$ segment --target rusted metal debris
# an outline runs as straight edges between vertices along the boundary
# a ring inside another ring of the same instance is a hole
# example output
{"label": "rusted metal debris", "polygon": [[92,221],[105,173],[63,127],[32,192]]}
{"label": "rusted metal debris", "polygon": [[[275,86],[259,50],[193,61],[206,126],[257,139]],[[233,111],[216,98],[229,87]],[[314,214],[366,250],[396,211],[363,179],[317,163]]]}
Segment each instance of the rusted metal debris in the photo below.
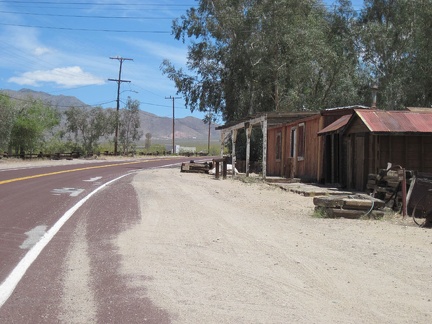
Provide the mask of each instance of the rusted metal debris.
{"label": "rusted metal debris", "polygon": [[[392,209],[395,211],[401,211],[406,217],[406,208],[407,202],[406,203],[407,194],[414,176],[414,171],[404,169],[399,166],[391,167],[390,163],[388,169],[381,169],[378,174],[368,174],[367,193],[374,197],[385,201],[387,207]],[[403,209],[404,205],[405,209]]]}

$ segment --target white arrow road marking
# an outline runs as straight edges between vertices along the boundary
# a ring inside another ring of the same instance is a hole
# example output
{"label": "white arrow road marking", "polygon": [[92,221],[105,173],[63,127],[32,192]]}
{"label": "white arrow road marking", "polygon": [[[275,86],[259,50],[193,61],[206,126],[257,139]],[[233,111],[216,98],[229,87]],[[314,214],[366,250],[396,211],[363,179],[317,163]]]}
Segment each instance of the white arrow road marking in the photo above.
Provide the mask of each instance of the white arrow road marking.
{"label": "white arrow road marking", "polygon": [[69,194],[69,196],[74,197],[78,196],[78,195],[84,191],[84,189],[70,188],[64,188],[60,189],[54,189],[50,192],[54,195]]}
{"label": "white arrow road marking", "polygon": [[47,227],[46,225],[40,225],[25,233],[28,236],[26,240],[21,244],[20,248],[23,249],[27,249],[31,247],[38,242],[43,235],[45,235]]}
{"label": "white arrow road marking", "polygon": [[84,203],[99,191],[105,187],[118,180],[131,174],[132,173],[128,173],[112,180],[100,186],[82,199],[62,216],[41,238],[26,254],[8,276],[0,285],[0,309],[8,299],[28,269],[45,247],[60,229]]}
{"label": "white arrow road marking", "polygon": [[95,178],[91,178],[87,180],[83,180],[83,181],[90,182],[94,182],[98,180],[102,179],[102,177],[93,177]]}

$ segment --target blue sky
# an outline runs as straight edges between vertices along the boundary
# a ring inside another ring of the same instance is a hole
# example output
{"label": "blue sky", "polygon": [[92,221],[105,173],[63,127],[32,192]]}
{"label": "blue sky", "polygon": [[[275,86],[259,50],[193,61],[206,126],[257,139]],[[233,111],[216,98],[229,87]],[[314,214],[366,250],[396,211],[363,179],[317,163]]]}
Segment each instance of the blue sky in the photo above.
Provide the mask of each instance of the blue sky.
{"label": "blue sky", "polygon": [[[197,4],[195,0],[43,0],[0,0],[0,90],[7,89],[17,90],[25,88],[57,95],[75,96],[86,104],[105,107],[116,107],[117,83],[107,79],[118,79],[119,61],[109,57],[130,58],[134,61],[123,61],[122,79],[132,81],[121,85],[121,107],[128,96],[141,102],[141,109],[161,116],[172,117],[172,101],[165,98],[171,96],[177,96],[173,83],[162,74],[159,68],[163,59],[168,59],[176,66],[185,66],[187,51],[187,45],[175,40],[171,34],[171,26],[172,20],[182,15],[189,8]],[[184,99],[177,99],[175,103],[175,118],[191,116],[203,119],[203,114],[196,112],[192,113],[184,107]],[[355,9],[361,9],[364,0],[352,0]],[[326,0],[326,4],[332,4],[333,0]]]}

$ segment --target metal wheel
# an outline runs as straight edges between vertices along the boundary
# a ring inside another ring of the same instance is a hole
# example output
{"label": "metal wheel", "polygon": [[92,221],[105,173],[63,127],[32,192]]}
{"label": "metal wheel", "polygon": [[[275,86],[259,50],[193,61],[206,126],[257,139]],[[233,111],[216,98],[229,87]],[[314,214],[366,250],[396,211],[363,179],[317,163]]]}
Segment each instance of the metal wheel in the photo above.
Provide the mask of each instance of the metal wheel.
{"label": "metal wheel", "polygon": [[[430,227],[432,224],[432,209],[427,211],[425,209],[423,204],[421,204],[426,202],[426,199],[430,198],[430,191],[429,191],[416,203],[412,212],[412,217],[414,222],[420,227]],[[416,214],[416,210],[421,211],[421,214],[417,215]]]}

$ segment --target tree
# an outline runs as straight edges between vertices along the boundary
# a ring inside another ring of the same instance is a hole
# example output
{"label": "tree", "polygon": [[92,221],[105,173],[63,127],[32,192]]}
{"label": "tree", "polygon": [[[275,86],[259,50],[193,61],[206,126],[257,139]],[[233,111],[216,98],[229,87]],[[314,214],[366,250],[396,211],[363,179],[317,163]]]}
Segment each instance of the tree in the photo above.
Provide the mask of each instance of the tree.
{"label": "tree", "polygon": [[65,111],[66,119],[66,130],[73,135],[76,145],[81,147],[87,153],[93,152],[97,150],[100,138],[104,136],[108,136],[113,134],[115,129],[116,112],[111,110],[105,110],[100,107],[92,108],[91,109],[82,107],[73,107]]}
{"label": "tree", "polygon": [[145,136],[146,140],[145,138],[145,148],[146,150],[150,149],[151,145],[151,141],[152,135],[151,133],[146,133]]}
{"label": "tree", "polygon": [[362,98],[357,90],[362,85],[353,36],[349,31],[355,17],[349,1],[341,0],[339,6],[340,10],[330,14],[319,0],[289,0],[268,1],[257,0],[221,1],[200,0],[197,8],[190,8],[186,14],[173,23],[173,33],[176,39],[181,40],[192,39],[189,48],[187,68],[192,72],[188,74],[182,68],[178,69],[165,59],[160,68],[175,84],[178,90],[185,98],[186,106],[193,110],[220,112],[225,121],[235,120],[258,112],[277,111],[313,110],[340,104],[349,104]]}
{"label": "tree", "polygon": [[408,81],[406,85],[407,99],[405,103],[407,105],[428,107],[432,107],[432,22],[432,2],[430,1],[419,1],[411,8],[415,11],[412,18],[412,23],[414,27],[414,31],[412,37],[412,43],[413,47],[411,67],[408,73]]}
{"label": "tree", "polygon": [[119,141],[122,148],[123,154],[127,154],[129,152],[134,149],[135,143],[137,141],[142,137],[142,131],[139,130],[140,126],[140,122],[139,109],[140,104],[138,100],[133,100],[129,97],[128,97],[126,105],[120,112],[119,125]]}
{"label": "tree", "polygon": [[0,150],[2,151],[7,149],[9,145],[10,138],[12,129],[16,115],[16,111],[8,96],[4,95],[5,94],[0,93],[0,118],[1,122],[0,131]]}
{"label": "tree", "polygon": [[45,104],[40,100],[29,98],[17,105],[16,117],[13,123],[9,145],[9,149],[10,151],[14,150],[16,154],[27,151],[33,152],[42,149],[46,133],[60,123],[60,117],[58,112],[53,108]]}
{"label": "tree", "polygon": [[[381,97],[380,104],[381,108],[394,110],[403,108],[409,102],[408,97],[407,86],[413,81],[409,79],[413,76],[410,72],[416,59],[414,40],[413,34],[416,34],[416,5],[413,5],[411,1],[405,0],[396,1],[394,0],[365,0],[365,7],[362,11],[359,20],[358,30],[360,47],[362,48],[362,62],[366,68],[370,71],[370,81],[379,84],[379,92]],[[429,0],[428,8],[432,5]],[[418,78],[414,76],[414,80]]]}

